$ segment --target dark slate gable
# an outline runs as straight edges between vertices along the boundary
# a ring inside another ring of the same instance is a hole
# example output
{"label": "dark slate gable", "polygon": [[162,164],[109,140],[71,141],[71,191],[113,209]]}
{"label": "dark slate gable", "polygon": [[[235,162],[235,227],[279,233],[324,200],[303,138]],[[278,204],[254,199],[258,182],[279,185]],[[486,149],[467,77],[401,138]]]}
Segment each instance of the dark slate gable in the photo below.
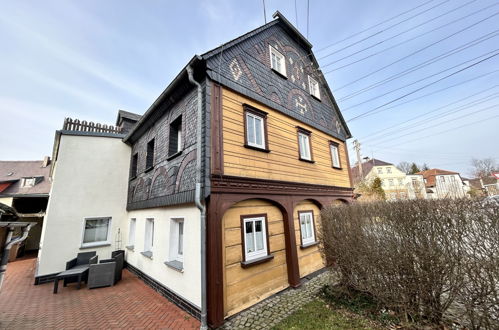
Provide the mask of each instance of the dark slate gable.
{"label": "dark slate gable", "polygon": [[[250,97],[342,140],[349,138],[350,134],[321,72],[317,70],[317,64],[310,52],[301,40],[289,32],[289,27],[279,18],[263,26],[208,53],[203,56],[207,61],[207,68],[210,78],[234,90]],[[285,56],[286,64],[287,79],[270,69],[269,44],[275,48]],[[309,94],[308,74],[319,82],[321,97],[320,101]]]}

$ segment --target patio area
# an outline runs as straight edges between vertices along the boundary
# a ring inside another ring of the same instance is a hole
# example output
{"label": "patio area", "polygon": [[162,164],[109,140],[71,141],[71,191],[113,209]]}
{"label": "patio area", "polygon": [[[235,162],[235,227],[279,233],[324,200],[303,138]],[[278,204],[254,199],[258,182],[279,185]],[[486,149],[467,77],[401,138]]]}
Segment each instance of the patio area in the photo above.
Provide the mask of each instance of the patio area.
{"label": "patio area", "polygon": [[52,294],[54,284],[50,283],[34,286],[34,271],[36,259],[32,258],[25,258],[8,264],[6,276],[0,295],[0,329],[45,329],[49,328],[66,329],[120,329],[124,328],[157,329],[192,329],[199,328],[199,321],[173,304],[145,284],[127,270],[123,270],[123,278],[116,286],[88,290],[84,284],[79,291],[74,283],[64,287],[60,286],[59,294]]}

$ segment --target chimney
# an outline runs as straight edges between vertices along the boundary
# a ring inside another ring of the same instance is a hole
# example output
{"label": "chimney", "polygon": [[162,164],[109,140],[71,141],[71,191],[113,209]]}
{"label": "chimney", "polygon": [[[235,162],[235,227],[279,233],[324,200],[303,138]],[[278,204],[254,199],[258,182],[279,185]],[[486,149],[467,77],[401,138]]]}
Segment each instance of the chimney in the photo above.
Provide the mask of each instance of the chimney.
{"label": "chimney", "polygon": [[49,156],[45,156],[43,160],[42,166],[43,168],[47,167],[50,163],[50,158]]}

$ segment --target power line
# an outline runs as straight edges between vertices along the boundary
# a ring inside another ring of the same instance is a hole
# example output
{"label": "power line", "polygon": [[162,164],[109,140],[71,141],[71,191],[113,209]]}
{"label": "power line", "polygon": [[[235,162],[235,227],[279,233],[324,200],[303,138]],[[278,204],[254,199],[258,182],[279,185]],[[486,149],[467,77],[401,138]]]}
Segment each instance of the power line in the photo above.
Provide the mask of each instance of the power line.
{"label": "power line", "polygon": [[[478,21],[441,39],[432,43],[409,54],[376,70],[369,73],[365,75],[360,77],[353,81],[337,88],[336,87],[336,91],[340,90],[357,82],[374,74],[387,68],[408,58],[429,48],[454,36],[467,30],[499,14],[499,12],[496,13]],[[324,73],[326,74],[332,72],[332,71]]]}
{"label": "power line", "polygon": [[[381,44],[393,39],[399,36],[412,31],[417,28],[427,24],[437,19],[449,14],[462,8],[478,0],[472,0],[457,7],[437,16],[430,19],[410,28],[396,34],[392,36],[377,42],[367,47],[345,56],[341,58],[320,67],[326,67],[343,60],[351,57]],[[318,59],[323,59],[327,57],[331,56],[341,51],[359,43],[369,38],[364,38],[363,40],[353,43],[340,49],[328,54],[321,57]],[[424,11],[419,14],[421,14],[431,10],[439,6],[444,3],[441,3]],[[384,32],[385,30],[379,31]]]}
{"label": "power line", "polygon": [[[437,120],[452,114],[468,109],[468,107],[472,107],[480,104],[485,103],[498,98],[496,94],[494,97],[487,97],[486,99],[479,101],[471,102],[471,104],[467,105],[460,106],[446,111],[446,112],[440,114],[436,114],[425,119],[423,119],[415,123],[406,126],[400,129],[404,131],[426,124],[430,120]],[[396,130],[391,132],[387,132],[377,137],[372,138],[368,139],[371,141],[374,140],[383,139],[391,135],[395,135],[399,134]],[[499,93],[494,93],[497,94]]]}
{"label": "power line", "polygon": [[427,60],[419,64],[409,68],[401,72],[397,73],[382,80],[367,86],[361,89],[346,95],[338,99],[338,101],[342,101],[346,100],[389,82],[397,79],[413,72],[427,66],[460,52],[477,45],[481,43],[499,35],[499,29],[492,32],[473,40],[451,50]]}
{"label": "power line", "polygon": [[428,87],[448,78],[466,70],[475,66],[496,56],[499,55],[499,53],[496,53],[486,58],[467,66],[437,80],[416,89],[410,92],[396,98],[377,107],[373,109],[358,115],[347,121],[352,121],[366,116],[378,109],[385,106],[395,102],[405,97],[415,93]]}
{"label": "power line", "polygon": [[307,0],[307,40],[309,37],[309,6],[310,2],[311,1]]}
{"label": "power line", "polygon": [[317,52],[319,52],[326,49],[345,41],[365,32],[397,18],[415,10],[428,4],[435,1],[436,0],[429,0],[417,6],[398,14],[388,19],[374,25],[361,31],[355,33],[344,38],[340,40],[330,44],[317,50]]}
{"label": "power line", "polygon": [[[378,130],[364,136],[360,139],[365,139],[369,137],[375,136],[381,133],[386,133],[386,131],[405,124],[425,116],[428,114],[432,113],[450,106],[460,102],[464,100],[467,100],[474,96],[478,95],[490,90],[498,87],[499,85],[496,85],[485,89],[481,91],[464,97],[455,101],[451,102],[439,107],[435,108],[424,113],[413,117],[400,123],[395,124]],[[484,99],[482,98],[471,102],[472,103]],[[459,106],[460,107],[469,105],[469,103]],[[485,98],[489,97],[490,95],[486,97]],[[492,94],[496,94],[497,92]]]}
{"label": "power line", "polygon": [[[474,114],[482,112],[490,109],[499,106],[499,103],[472,112],[467,114],[462,115],[458,117],[450,119],[445,122],[445,124],[451,122],[470,116]],[[424,131],[428,129],[442,125],[442,123],[439,123],[432,125],[421,128],[414,131],[405,133],[401,135],[395,134],[395,138],[398,139],[405,136],[412,135],[419,132]],[[390,138],[385,138],[380,141],[376,142],[382,144],[388,141],[390,141]],[[441,117],[442,118],[446,116]]]}
{"label": "power line", "polygon": [[409,140],[392,146],[389,146],[389,148],[395,146],[401,145],[410,142],[423,139],[437,135],[443,134],[448,132],[454,130],[477,124],[486,121],[499,117],[499,114],[492,116],[484,119],[469,123],[456,127],[446,130],[432,134],[421,137],[419,137],[416,139]]}
{"label": "power line", "polygon": [[378,110],[373,112],[372,114],[374,114],[396,108],[411,102],[442,92],[447,90],[467,83],[493,74],[499,72],[499,70],[493,70],[495,71],[488,72],[466,80],[460,82],[453,85],[448,86],[431,92],[402,102],[389,107],[380,106]]}
{"label": "power line", "polygon": [[298,17],[297,4],[297,0],[294,1],[295,11],[295,21],[296,27],[298,30]]}
{"label": "power line", "polygon": [[499,52],[499,48],[468,60],[448,68],[432,74],[424,77],[405,85],[401,86],[389,91],[382,94],[377,95],[369,99],[365,100],[361,102],[345,108],[343,108],[343,111],[346,111],[377,99],[397,91],[413,85],[448,71],[460,66],[488,55],[495,52]]}
{"label": "power line", "polygon": [[[461,22],[465,19],[499,4],[499,3],[494,3],[494,4],[487,6],[476,11],[463,16],[439,26],[428,31],[407,39],[403,41],[391,46],[356,60],[344,65],[338,67],[326,72],[327,73],[333,72],[363,61],[369,58],[380,54],[404,44],[424,36],[440,29],[451,25],[457,22]],[[412,31],[418,27],[456,10],[462,8],[461,7],[453,9],[452,11],[445,13],[411,28],[391,37],[353,53],[334,61],[321,66],[321,68],[324,68],[348,58],[349,58],[362,52],[401,35],[407,32]],[[470,4],[468,3],[462,6]]]}

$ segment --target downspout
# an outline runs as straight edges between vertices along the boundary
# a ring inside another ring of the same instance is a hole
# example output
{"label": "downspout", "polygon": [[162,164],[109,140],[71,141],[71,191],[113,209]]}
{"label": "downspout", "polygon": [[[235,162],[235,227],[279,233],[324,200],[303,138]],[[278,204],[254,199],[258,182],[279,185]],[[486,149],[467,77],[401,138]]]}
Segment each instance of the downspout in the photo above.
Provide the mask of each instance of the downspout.
{"label": "downspout", "polygon": [[8,260],[12,246],[23,241],[27,238],[29,231],[33,225],[30,224],[24,227],[23,226],[23,231],[22,236],[16,239],[12,240],[13,233],[15,228],[10,227],[7,236],[6,244],[4,248],[2,257],[0,261],[0,291],[2,286],[2,285],[7,266]]}
{"label": "downspout", "polygon": [[193,78],[193,68],[189,65],[186,69],[188,76],[190,82],[197,87],[197,132],[196,167],[195,203],[200,212],[201,238],[201,324],[200,329],[208,329],[207,322],[207,305],[206,282],[206,209],[204,204],[202,201],[201,191],[202,169],[201,165],[202,151],[202,123],[203,115],[202,110],[203,106],[202,93],[202,86]]}

